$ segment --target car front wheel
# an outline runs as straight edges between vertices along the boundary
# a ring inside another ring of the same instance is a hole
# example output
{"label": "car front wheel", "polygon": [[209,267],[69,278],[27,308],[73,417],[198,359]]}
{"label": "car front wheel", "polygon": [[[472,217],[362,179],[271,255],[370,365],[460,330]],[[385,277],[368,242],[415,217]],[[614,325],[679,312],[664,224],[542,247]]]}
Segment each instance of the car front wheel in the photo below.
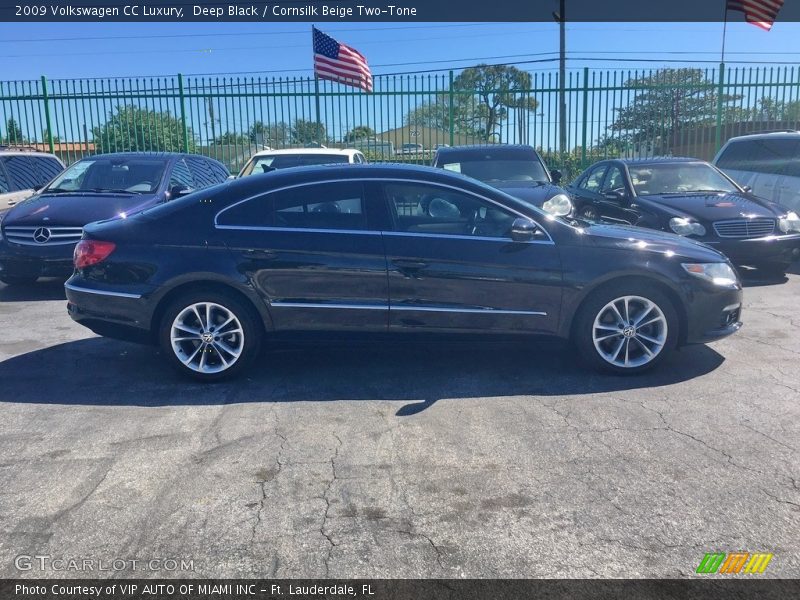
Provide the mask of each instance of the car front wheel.
{"label": "car front wheel", "polygon": [[263,331],[254,309],[233,295],[215,292],[193,292],[177,299],[168,306],[162,319],[159,334],[161,347],[173,366],[186,375],[202,381],[214,381],[232,377],[247,368],[258,355]]}
{"label": "car front wheel", "polygon": [[621,374],[633,374],[651,369],[668,356],[677,344],[678,332],[678,316],[669,298],[653,286],[624,284],[604,288],[592,294],[579,311],[573,331],[573,339],[584,360],[597,370]]}

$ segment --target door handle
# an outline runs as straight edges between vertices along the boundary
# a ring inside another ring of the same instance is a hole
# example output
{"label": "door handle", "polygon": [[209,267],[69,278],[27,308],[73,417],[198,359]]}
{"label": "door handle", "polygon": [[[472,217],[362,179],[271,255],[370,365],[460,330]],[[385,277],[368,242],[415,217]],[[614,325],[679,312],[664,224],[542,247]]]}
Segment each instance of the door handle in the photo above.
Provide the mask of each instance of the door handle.
{"label": "door handle", "polygon": [[427,262],[416,260],[398,259],[391,262],[400,269],[413,270],[417,270],[422,269],[428,266]]}
{"label": "door handle", "polygon": [[245,257],[253,259],[273,259],[277,257],[277,253],[271,250],[257,249],[248,249],[243,252]]}

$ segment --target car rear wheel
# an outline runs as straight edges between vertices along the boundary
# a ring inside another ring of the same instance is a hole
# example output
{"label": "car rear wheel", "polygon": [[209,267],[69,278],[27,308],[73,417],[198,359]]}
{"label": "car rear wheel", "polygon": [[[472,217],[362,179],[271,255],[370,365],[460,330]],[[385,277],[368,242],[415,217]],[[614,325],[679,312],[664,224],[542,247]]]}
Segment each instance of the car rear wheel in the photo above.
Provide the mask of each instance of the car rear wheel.
{"label": "car rear wheel", "polygon": [[0,277],[0,281],[10,286],[17,286],[32,285],[36,283],[39,277],[32,277],[16,276],[4,275]]}
{"label": "car rear wheel", "polygon": [[654,367],[668,356],[677,344],[678,332],[678,316],[670,300],[655,287],[642,284],[622,284],[605,288],[593,293],[579,311],[573,331],[573,339],[584,360],[597,370],[621,374],[632,374],[646,371]]}
{"label": "car rear wheel", "polygon": [[231,377],[241,372],[249,366],[259,353],[263,330],[253,309],[233,295],[216,292],[198,292],[182,296],[171,303],[165,312],[160,326],[159,337],[161,346],[173,366],[186,375],[202,381],[215,381]]}

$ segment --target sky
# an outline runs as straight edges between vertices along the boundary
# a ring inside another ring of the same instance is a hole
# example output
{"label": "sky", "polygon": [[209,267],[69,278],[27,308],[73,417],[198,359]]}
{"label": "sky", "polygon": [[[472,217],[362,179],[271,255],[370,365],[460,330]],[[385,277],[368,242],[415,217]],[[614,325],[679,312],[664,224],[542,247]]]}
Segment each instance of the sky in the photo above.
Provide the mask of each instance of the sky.
{"label": "sky", "polygon": [[[0,79],[23,80],[65,78],[184,74],[221,74],[251,72],[279,76],[309,76],[311,64],[310,23],[1,23],[0,28]],[[319,28],[366,55],[375,75],[391,73],[463,67],[480,62],[508,63],[550,59],[550,62],[520,64],[525,70],[545,71],[557,69],[558,27],[556,23],[351,23],[323,23]],[[722,36],[722,23],[569,23],[567,29],[568,67],[620,67],[633,68],[666,66],[668,60],[694,64],[707,59],[709,68],[719,62]],[[727,29],[727,62],[742,60],[789,63],[800,62],[800,48],[797,44],[800,23],[777,23],[769,33],[743,22],[729,22]],[[620,59],[656,59],[657,63],[643,64]]]}

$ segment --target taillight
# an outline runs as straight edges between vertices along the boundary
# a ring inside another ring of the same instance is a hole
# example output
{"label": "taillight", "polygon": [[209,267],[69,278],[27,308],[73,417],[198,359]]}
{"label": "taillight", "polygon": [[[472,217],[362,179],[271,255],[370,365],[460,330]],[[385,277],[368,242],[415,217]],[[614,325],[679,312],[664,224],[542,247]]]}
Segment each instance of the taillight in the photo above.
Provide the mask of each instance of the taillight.
{"label": "taillight", "polygon": [[75,246],[73,261],[76,269],[81,269],[98,263],[107,258],[116,247],[113,242],[93,240],[82,240]]}

